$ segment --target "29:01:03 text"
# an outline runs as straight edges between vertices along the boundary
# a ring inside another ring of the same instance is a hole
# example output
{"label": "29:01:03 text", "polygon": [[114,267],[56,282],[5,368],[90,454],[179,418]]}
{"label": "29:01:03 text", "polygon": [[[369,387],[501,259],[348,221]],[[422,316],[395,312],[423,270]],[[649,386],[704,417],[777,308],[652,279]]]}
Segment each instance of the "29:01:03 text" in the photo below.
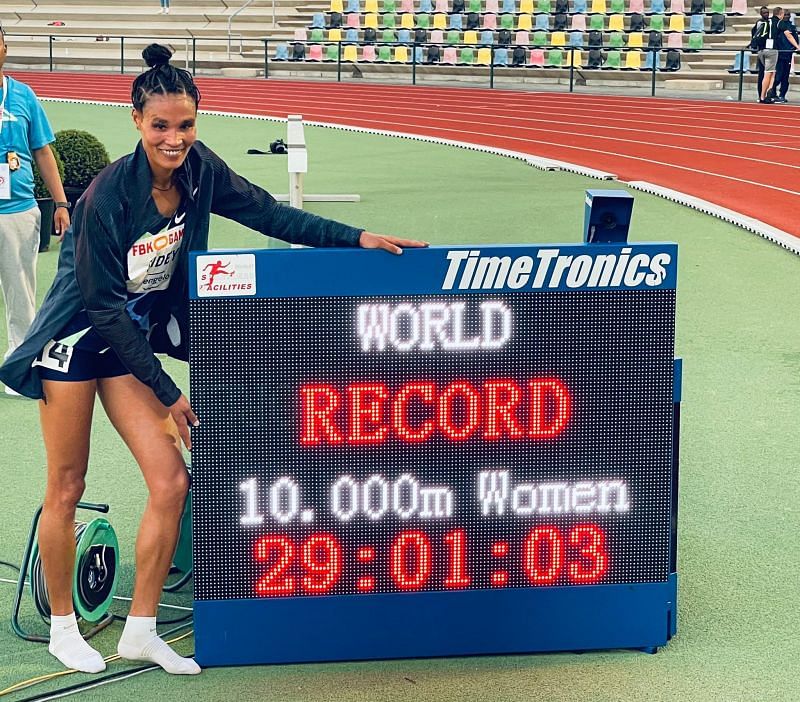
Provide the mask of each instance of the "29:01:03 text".
{"label": "29:01:03 text", "polygon": [[[256,595],[262,597],[327,594],[337,585],[347,564],[341,542],[332,534],[316,532],[300,543],[283,534],[269,534],[258,538],[253,549],[254,561],[267,564],[267,570],[257,581],[254,588]],[[447,533],[440,544],[434,544],[426,533],[418,530],[402,531],[391,541],[386,560],[388,567],[388,589],[411,592],[426,589],[454,590],[488,586],[503,587],[509,583],[508,569],[496,570],[488,574],[488,584],[476,583],[468,565],[467,533],[460,529]],[[567,529],[546,525],[538,526],[529,531],[521,545],[518,562],[527,583],[534,586],[547,586],[557,584],[596,584],[610,568],[605,533],[598,525],[580,524]],[[360,546],[348,557],[364,565],[376,561],[376,550],[371,546]],[[365,593],[375,591],[375,576],[363,575],[355,580],[355,592]],[[431,582],[434,558],[445,558],[447,576],[439,583]],[[491,556],[499,559],[511,554],[508,541],[496,541],[491,544]]]}

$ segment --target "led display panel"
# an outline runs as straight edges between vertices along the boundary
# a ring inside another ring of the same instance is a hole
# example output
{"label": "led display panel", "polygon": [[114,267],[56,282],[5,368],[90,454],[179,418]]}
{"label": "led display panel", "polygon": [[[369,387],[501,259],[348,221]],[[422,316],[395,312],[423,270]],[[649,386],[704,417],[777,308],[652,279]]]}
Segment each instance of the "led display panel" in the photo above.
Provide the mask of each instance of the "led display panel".
{"label": "led display panel", "polygon": [[673,245],[432,249],[397,256],[356,250],[275,251],[196,255],[191,306],[191,398],[202,425],[192,433],[195,602],[287,602],[313,598],[357,602],[388,595],[410,598],[470,592],[490,606],[493,593],[515,591],[515,597],[541,590],[667,582],[674,568],[674,344],[676,251]]}

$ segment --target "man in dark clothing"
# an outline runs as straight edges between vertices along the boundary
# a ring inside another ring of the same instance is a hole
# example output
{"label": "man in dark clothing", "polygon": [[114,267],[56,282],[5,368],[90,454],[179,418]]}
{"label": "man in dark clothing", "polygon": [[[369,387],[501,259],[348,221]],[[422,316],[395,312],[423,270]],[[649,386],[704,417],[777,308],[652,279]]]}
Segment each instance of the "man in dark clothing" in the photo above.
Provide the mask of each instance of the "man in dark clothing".
{"label": "man in dark clothing", "polygon": [[786,96],[788,89],[794,51],[800,50],[800,45],[796,28],[791,20],[789,11],[785,11],[784,15],[777,28],[778,34],[776,45],[779,51],[775,79],[772,96],[776,103],[787,103]]}
{"label": "man in dark clothing", "polygon": [[775,103],[773,97],[774,93],[773,89],[779,53],[777,48],[778,32],[778,27],[785,13],[782,7],[775,7],[767,25],[767,35],[762,39],[764,47],[759,53],[759,62],[764,65],[764,75],[759,102],[769,104]]}
{"label": "man in dark clothing", "polygon": [[[754,53],[759,54],[764,47],[769,29],[769,10],[767,6],[762,6],[759,10],[760,19],[754,25],[751,30],[751,40],[749,47]],[[762,92],[762,85],[764,77],[764,65],[759,58],[757,62],[758,77],[757,84],[757,95],[760,102]]]}

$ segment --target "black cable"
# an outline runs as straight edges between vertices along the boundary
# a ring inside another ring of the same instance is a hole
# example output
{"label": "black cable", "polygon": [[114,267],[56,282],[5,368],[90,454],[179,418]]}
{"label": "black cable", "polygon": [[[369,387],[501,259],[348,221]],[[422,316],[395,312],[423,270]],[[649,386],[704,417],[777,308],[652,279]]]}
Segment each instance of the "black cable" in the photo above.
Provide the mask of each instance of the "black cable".
{"label": "black cable", "polygon": [[13,563],[7,561],[1,560],[0,561],[0,565],[3,565],[8,567],[14,570],[19,573],[20,571],[20,567]]}
{"label": "black cable", "polygon": [[148,670],[152,670],[161,669],[159,665],[151,664],[121,671],[100,677],[95,677],[90,680],[70,686],[65,687],[19,700],[16,702],[39,702],[46,700],[55,695],[66,693],[80,692],[83,688],[89,688],[98,684],[102,684],[131,674]]}

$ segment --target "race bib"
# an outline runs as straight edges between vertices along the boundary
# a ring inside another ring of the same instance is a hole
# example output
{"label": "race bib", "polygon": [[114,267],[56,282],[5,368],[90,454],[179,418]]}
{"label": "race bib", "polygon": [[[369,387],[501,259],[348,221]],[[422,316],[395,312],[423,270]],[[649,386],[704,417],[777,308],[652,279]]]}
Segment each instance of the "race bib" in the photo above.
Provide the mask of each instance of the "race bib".
{"label": "race bib", "polygon": [[11,199],[10,174],[9,164],[5,163],[0,164],[0,199]]}
{"label": "race bib", "polygon": [[182,239],[184,235],[183,217],[176,217],[177,224],[156,234],[146,234],[131,246],[127,256],[128,272],[127,289],[129,293],[143,293],[166,289],[176,265]]}
{"label": "race bib", "polygon": [[65,344],[51,340],[45,346],[40,354],[33,362],[32,366],[41,366],[56,371],[67,373],[71,364],[74,348]]}
{"label": "race bib", "polygon": [[767,39],[766,42],[766,49],[773,49],[774,45],[774,40],[772,39]]}

